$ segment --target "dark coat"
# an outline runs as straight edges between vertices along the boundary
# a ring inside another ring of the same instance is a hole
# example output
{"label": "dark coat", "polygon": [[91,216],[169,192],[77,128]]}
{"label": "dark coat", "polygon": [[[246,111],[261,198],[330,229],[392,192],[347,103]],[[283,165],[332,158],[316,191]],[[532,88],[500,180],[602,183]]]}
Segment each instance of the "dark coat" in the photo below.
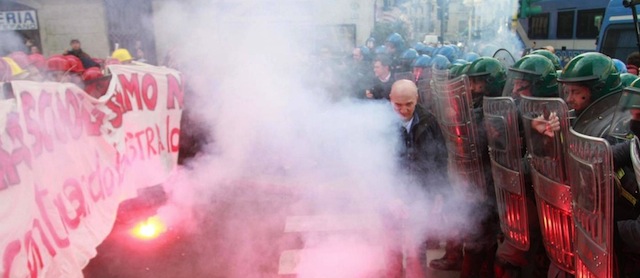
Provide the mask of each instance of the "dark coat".
{"label": "dark coat", "polygon": [[409,132],[407,133],[405,128],[401,127],[403,147],[401,154],[402,162],[403,166],[410,174],[414,175],[423,186],[437,191],[448,184],[447,173],[447,150],[443,136],[439,126],[434,116],[426,112],[420,105],[416,105],[414,116]]}
{"label": "dark coat", "polygon": [[369,89],[373,95],[374,100],[375,99],[385,99],[389,100],[390,98],[389,96],[391,91],[391,87],[395,81],[392,74],[387,82],[382,82],[379,78],[375,77],[374,78],[373,82],[373,86]]}

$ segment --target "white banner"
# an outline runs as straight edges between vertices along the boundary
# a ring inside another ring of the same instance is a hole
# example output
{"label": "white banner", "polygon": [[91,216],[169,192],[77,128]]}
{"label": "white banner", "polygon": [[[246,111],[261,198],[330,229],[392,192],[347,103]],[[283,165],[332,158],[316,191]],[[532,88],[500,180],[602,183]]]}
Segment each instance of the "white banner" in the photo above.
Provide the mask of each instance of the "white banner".
{"label": "white banner", "polygon": [[118,205],[122,200],[134,197],[137,189],[162,183],[176,167],[183,91],[180,73],[173,70],[155,67],[118,65],[110,67],[113,77],[107,94],[99,99],[93,98],[73,84],[65,83],[16,81],[11,83],[15,99],[0,100],[0,220],[1,277],[81,277],[83,268],[96,253],[95,249],[110,232],[115,220]]}

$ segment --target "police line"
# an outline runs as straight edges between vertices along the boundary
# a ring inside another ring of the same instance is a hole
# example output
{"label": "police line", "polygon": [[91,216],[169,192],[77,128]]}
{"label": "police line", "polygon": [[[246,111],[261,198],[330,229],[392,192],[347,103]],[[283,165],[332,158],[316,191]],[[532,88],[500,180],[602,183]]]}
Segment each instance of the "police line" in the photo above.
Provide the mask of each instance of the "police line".
{"label": "police line", "polygon": [[0,277],[81,277],[84,266],[97,254],[95,249],[108,235],[115,221],[118,204],[123,200],[134,197],[137,189],[163,183],[176,167],[183,97],[182,77],[178,71],[160,67],[115,65],[110,67],[113,77],[106,95],[96,99],[71,83],[17,81],[3,86],[6,98],[0,101],[0,220]]}

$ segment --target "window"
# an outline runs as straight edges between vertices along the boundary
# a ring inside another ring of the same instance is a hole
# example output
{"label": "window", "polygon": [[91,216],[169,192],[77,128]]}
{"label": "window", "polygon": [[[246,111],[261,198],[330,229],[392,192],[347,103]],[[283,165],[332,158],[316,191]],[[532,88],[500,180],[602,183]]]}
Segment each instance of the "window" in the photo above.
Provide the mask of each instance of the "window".
{"label": "window", "polygon": [[571,10],[573,11],[568,11],[558,12],[557,28],[556,33],[557,38],[562,39],[568,39],[573,38],[574,19],[575,11]]}
{"label": "window", "polygon": [[534,15],[529,18],[529,31],[528,35],[530,39],[548,39],[549,21],[549,12],[544,14]]}
{"label": "window", "polygon": [[578,11],[578,16],[577,21],[580,22],[576,31],[576,37],[584,39],[597,38],[600,26],[603,16],[605,9],[594,9],[592,10],[586,10]]}
{"label": "window", "polygon": [[628,24],[613,24],[608,27],[603,36],[605,38],[600,38],[602,43],[601,52],[605,55],[625,61],[627,56],[634,51],[638,51],[638,47],[636,43],[636,38],[634,26],[631,22]]}

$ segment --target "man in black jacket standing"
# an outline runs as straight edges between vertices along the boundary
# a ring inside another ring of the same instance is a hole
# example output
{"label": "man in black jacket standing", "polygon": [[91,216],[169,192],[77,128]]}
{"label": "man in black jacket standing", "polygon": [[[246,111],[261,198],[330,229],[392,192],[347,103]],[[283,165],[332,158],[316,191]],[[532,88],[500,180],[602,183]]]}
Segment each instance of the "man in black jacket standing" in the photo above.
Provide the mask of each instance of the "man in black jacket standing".
{"label": "man in black jacket standing", "polygon": [[[389,96],[391,104],[402,120],[400,130],[403,146],[400,156],[402,167],[427,193],[434,202],[436,196],[448,188],[447,175],[447,151],[441,130],[434,116],[426,112],[418,103],[418,91],[415,83],[409,80],[399,80],[394,82]],[[406,250],[414,254],[407,254],[408,258],[419,261],[419,265],[422,269],[418,270],[416,265],[413,267],[407,264],[407,271],[414,273],[426,270],[426,255],[425,250]]]}

